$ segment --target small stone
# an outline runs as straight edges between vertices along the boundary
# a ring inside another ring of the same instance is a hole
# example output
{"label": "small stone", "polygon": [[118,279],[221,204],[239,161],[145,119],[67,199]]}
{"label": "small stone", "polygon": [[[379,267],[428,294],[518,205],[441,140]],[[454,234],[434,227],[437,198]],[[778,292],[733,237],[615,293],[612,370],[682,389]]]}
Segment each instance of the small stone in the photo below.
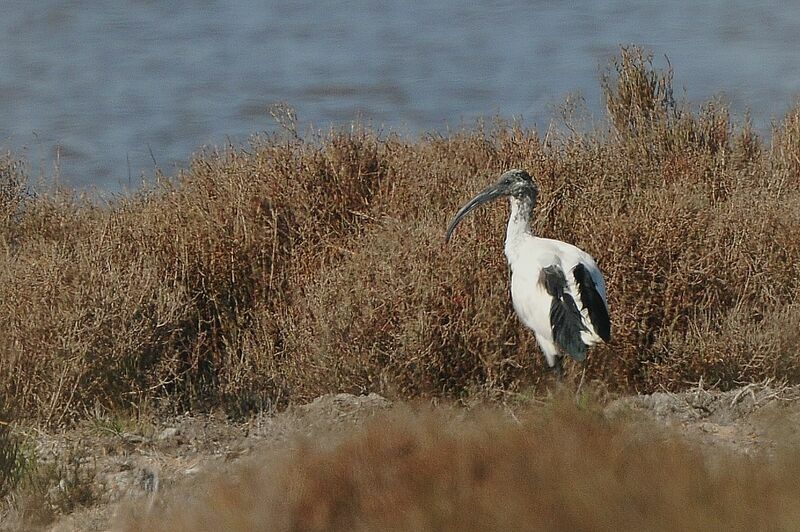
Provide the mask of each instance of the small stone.
{"label": "small stone", "polygon": [[179,429],[174,427],[168,427],[163,429],[159,435],[158,438],[159,441],[162,441],[174,438],[179,434]]}
{"label": "small stone", "polygon": [[143,436],[136,434],[126,432],[121,434],[122,439],[128,443],[137,444],[145,442],[147,440]]}

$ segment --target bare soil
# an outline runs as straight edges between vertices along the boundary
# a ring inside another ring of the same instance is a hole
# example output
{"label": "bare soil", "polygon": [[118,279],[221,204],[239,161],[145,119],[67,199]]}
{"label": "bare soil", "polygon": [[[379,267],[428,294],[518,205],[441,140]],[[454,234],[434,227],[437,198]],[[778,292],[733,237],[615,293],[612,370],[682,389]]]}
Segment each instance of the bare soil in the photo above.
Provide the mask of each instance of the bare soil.
{"label": "bare soil", "polygon": [[[56,530],[105,530],[111,528],[120,509],[132,504],[151,506],[176,487],[186,488],[209,471],[223,472],[243,458],[263,449],[290,447],[310,438],[336,445],[337,441],[377,413],[397,406],[379,395],[358,396],[340,394],[322,396],[310,403],[275,415],[263,414],[244,422],[233,422],[222,416],[184,416],[161,420],[157,424],[140,427],[130,432],[99,429],[96,425],[78,428],[59,434],[35,433],[36,453],[41,463],[65,461],[65,456],[72,456],[91,473],[92,503],[60,518],[45,528]],[[711,458],[723,451],[767,456],[784,446],[800,447],[800,387],[779,387],[766,383],[724,392],[704,389],[702,385],[681,393],[658,393],[617,398],[608,402],[603,410],[605,416],[651,428],[655,425],[663,428],[665,435],[679,433]],[[21,525],[20,516],[10,515],[3,529],[12,529]],[[53,485],[51,490],[68,490],[63,479]]]}
{"label": "bare soil", "polygon": [[604,410],[608,417],[633,414],[647,418],[668,430],[677,431],[691,442],[712,453],[721,448],[746,454],[771,453],[781,446],[800,447],[800,387],[775,387],[768,384],[750,384],[734,390],[724,392],[703,389],[702,384],[695,389],[679,393],[660,392],[647,395],[627,396],[611,402]]}

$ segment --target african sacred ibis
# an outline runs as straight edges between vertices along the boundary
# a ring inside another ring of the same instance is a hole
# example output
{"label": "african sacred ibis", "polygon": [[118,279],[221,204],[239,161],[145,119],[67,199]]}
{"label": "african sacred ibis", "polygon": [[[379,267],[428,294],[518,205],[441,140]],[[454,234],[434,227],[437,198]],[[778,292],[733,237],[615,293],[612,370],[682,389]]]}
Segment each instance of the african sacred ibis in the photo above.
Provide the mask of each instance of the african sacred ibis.
{"label": "african sacred ibis", "polygon": [[530,226],[531,215],[538,195],[538,188],[527,171],[515,169],[503,173],[498,182],[482,191],[459,210],[447,229],[446,238],[448,243],[455,228],[466,215],[478,206],[503,196],[510,198],[510,213],[505,242],[505,253],[511,272],[511,293],[513,306],[520,320],[534,332],[538,343],[549,365],[560,377],[562,373],[562,357],[568,355],[580,363],[585,360],[588,347],[600,342],[610,340],[610,321],[604,279],[593,258],[579,248],[561,241],[533,236]]}

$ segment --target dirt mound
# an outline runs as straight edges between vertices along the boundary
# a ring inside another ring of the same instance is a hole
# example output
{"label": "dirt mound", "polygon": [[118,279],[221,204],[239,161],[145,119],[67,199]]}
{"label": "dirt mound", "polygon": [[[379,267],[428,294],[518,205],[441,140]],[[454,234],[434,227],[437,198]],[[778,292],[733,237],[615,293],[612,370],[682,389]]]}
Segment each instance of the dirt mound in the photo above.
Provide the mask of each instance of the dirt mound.
{"label": "dirt mound", "polygon": [[629,396],[618,399],[606,406],[605,413],[610,418],[618,418],[622,416],[641,416],[668,428],[677,429],[691,440],[742,452],[773,451],[777,446],[800,445],[800,386],[789,387],[773,385],[769,383],[748,385],[731,391],[704,390],[702,383],[695,389],[679,393],[659,392],[647,395]]}

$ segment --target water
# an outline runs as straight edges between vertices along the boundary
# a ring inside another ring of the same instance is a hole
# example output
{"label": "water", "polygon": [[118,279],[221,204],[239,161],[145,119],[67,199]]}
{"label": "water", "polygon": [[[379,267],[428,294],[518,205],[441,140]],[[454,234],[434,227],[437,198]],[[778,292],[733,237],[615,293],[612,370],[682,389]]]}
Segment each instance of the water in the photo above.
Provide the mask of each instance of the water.
{"label": "water", "polygon": [[652,49],[660,66],[666,53],[675,68],[675,83],[692,101],[701,102],[722,91],[738,114],[749,110],[759,130],[768,131],[771,119],[782,117],[800,91],[800,4],[789,2],[715,1],[675,4],[661,1],[599,0],[568,8],[565,2],[519,1],[470,3],[445,0],[408,10],[405,3],[355,1],[278,3],[253,0],[197,0],[189,2],[158,0],[42,0],[5,2],[0,24],[0,145],[27,157],[36,171],[51,175],[56,164],[61,180],[70,185],[116,191],[153,172],[154,164],[172,174],[201,146],[245,141],[250,134],[275,128],[266,108],[278,101],[293,105],[303,125],[346,124],[359,117],[379,127],[410,134],[456,126],[498,113],[544,129],[554,115],[553,110],[569,93],[581,93],[591,114],[603,116],[597,75],[622,43],[636,43]]}

